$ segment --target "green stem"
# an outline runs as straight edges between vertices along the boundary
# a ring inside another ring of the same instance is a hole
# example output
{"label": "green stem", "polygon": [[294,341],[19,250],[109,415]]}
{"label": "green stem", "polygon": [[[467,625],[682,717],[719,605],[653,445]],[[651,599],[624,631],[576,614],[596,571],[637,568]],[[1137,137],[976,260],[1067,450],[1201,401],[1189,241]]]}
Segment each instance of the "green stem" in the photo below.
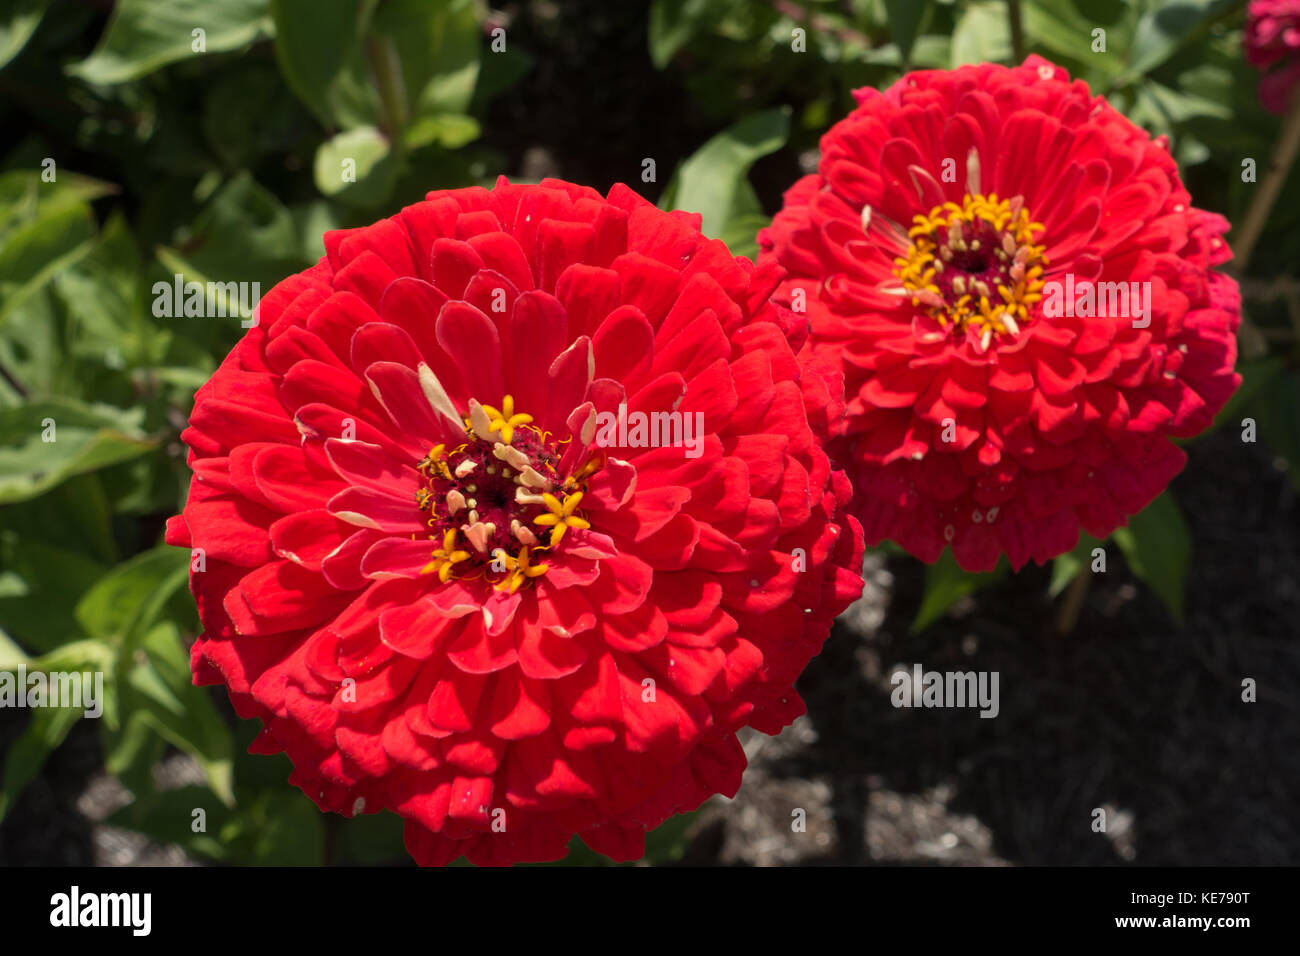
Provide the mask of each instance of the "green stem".
{"label": "green stem", "polygon": [[384,131],[395,149],[400,148],[405,127],[405,107],[399,66],[387,40],[372,34],[367,39],[367,53],[375,77],[384,115]]}
{"label": "green stem", "polygon": [[13,375],[4,364],[0,361],[0,376],[21,398],[26,399],[29,397],[29,392],[25,386],[17,379]]}
{"label": "green stem", "polygon": [[1300,149],[1300,87],[1293,96],[1268,162],[1258,183],[1258,187],[1239,228],[1233,236],[1234,270],[1240,277],[1245,275],[1255,248]]}
{"label": "green stem", "polygon": [[[1232,247],[1235,258],[1230,269],[1240,279],[1244,279],[1255,249],[1293,165],[1300,147],[1300,87],[1293,94],[1289,109],[1283,120],[1278,136],[1253,198],[1240,224],[1232,233]],[[1259,330],[1243,312],[1242,323],[1238,334],[1243,356],[1253,358],[1261,356],[1267,352],[1267,345]]]}
{"label": "green stem", "polygon": [[1087,566],[1080,568],[1068,587],[1062,601],[1056,620],[1056,630],[1059,636],[1069,636],[1075,629],[1088,589],[1092,574]]}
{"label": "green stem", "polygon": [[1014,62],[1017,66],[1023,62],[1026,56],[1024,34],[1022,22],[1021,9],[1019,0],[1008,0],[1008,13]]}

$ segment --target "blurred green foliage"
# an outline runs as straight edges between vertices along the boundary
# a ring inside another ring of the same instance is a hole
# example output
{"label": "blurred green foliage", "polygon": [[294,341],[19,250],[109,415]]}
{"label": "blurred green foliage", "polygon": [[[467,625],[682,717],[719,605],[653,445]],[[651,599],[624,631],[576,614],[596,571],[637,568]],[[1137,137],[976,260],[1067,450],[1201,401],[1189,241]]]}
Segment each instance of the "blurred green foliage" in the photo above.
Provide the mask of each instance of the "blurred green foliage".
{"label": "blurred green foliage", "polygon": [[[0,329],[0,669],[97,670],[105,674],[106,707],[98,726],[106,766],[135,797],[109,821],[179,845],[196,857],[235,864],[402,861],[400,821],[388,814],[346,822],[325,818],[287,781],[288,760],[246,754],[256,727],[233,719],[222,692],[191,686],[187,648],[199,625],[185,585],[189,556],[161,543],[163,522],[182,508],[189,479],[180,438],[195,393],[242,333],[238,319],[155,317],[151,290],[158,281],[259,282],[263,291],[321,256],[324,231],[368,223],[436,189],[492,182],[507,160],[482,139],[491,104],[523,81],[534,63],[528,52],[493,31],[515,2],[493,11],[481,0],[10,0],[0,16]],[[976,0],[656,0],[648,6],[646,67],[672,75],[715,133],[671,175],[660,204],[702,212],[705,230],[748,256],[769,214],[750,179],[753,166],[784,157],[789,169],[811,156],[820,135],[853,106],[852,89],[890,84],[906,71],[1039,53],[1063,65],[1152,132],[1167,135],[1198,204],[1238,220],[1253,194],[1239,174],[1243,157],[1264,164],[1279,123],[1255,102],[1256,75],[1241,59],[1242,0]],[[1230,428],[1249,414],[1300,482],[1296,329],[1284,295],[1264,293],[1247,301],[1248,313],[1273,348],[1242,363],[1247,385],[1219,419]],[[1114,539],[1132,567],[1179,615],[1190,542],[1177,505],[1166,495]],[[0,818],[82,716],[78,710],[40,709],[2,756]],[[1292,176],[1273,214],[1250,273],[1267,280],[1289,275],[1300,254],[1300,187]],[[946,559],[929,569],[919,628],[1003,573],[970,577]],[[153,770],[169,747],[192,755],[205,774],[205,785],[160,791]],[[651,834],[649,859],[679,859],[689,816]],[[1063,590],[1098,543],[1087,541],[1057,563],[1052,592]],[[569,108],[582,111],[582,82],[574,77]],[[195,807],[206,809],[206,831],[192,829]],[[1093,52],[1095,29],[1106,30],[1106,52]],[[569,862],[593,861],[579,845]],[[355,161],[355,182],[340,174]]]}

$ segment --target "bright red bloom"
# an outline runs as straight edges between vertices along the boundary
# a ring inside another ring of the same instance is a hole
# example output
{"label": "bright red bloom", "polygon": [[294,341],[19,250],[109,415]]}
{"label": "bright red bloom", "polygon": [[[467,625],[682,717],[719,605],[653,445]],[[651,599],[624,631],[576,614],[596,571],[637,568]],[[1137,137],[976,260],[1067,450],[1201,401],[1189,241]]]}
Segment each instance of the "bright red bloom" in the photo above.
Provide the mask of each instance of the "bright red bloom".
{"label": "bright red bloom", "polygon": [[[699,216],[661,212],[620,185],[608,196],[558,181],[519,187],[501,181],[496,188],[444,191],[368,228],[328,233],[319,264],[278,284],[261,302],[260,318],[199,393],[185,438],[195,474],[185,512],[169,526],[169,542],[203,550],[207,568],[190,575],[205,631],[192,651],[196,683],[225,683],[239,715],[265,721],[257,752],[286,752],[296,766],[292,780],[324,809],[348,814],[392,809],[406,818],[406,844],[419,863],[540,861],[562,857],[573,834],[619,861],[642,855],[644,831],[716,793],[735,794],[746,761],[734,733],[746,724],[773,734],[802,711],[792,683],[826,638],[832,618],[860,593],[861,529],[839,515],[852,492],[842,472],[833,472],[817,436],[840,411],[831,394],[839,379],[796,361],[800,319],[767,303],[780,271],[755,267],[699,233]],[[637,447],[637,415],[682,430],[699,415],[700,432],[662,432],[670,447]],[[625,404],[626,441],[611,425]]]}
{"label": "bright red bloom", "polygon": [[1004,552],[1014,567],[1051,558],[1075,546],[1080,527],[1102,539],[1159,494],[1186,459],[1168,436],[1191,436],[1207,426],[1240,381],[1233,371],[1240,314],[1236,283],[1210,268],[1229,259],[1224,218],[1192,208],[1167,149],[1055,66],[1034,56],[1018,69],[989,65],[909,74],[885,93],[858,91],[859,108],[824,135],[819,170],[794,184],[771,228],[760,234],[760,265],[778,261],[790,273],[774,298],[782,304],[808,310],[815,354],[843,365],[847,400],[846,434],[830,452],[848,468],[857,492],[854,506],[870,544],[890,538],[929,563],[949,544],[963,568],[987,571]]}
{"label": "bright red bloom", "polygon": [[1294,91],[1300,84],[1300,0],[1253,0],[1247,10],[1244,43],[1247,62],[1265,74],[1261,79],[1259,92],[1261,104],[1271,112],[1281,115],[1287,111]]}

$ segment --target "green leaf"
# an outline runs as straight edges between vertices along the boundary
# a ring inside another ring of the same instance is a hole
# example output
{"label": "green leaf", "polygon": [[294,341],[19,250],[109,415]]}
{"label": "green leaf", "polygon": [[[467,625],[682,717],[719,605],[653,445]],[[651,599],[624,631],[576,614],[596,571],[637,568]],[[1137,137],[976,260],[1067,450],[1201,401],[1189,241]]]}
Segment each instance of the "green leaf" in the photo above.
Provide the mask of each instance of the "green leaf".
{"label": "green leaf", "polygon": [[[276,197],[257,183],[247,172],[241,172],[226,183],[213,195],[193,224],[193,235],[186,241],[184,254],[166,246],[155,248],[155,255],[168,273],[180,274],[185,282],[196,282],[204,287],[206,293],[219,291],[208,287],[208,282],[258,282],[260,293],[265,293],[286,274],[306,267],[316,258],[309,255],[300,235],[300,224]],[[223,310],[236,334],[240,333],[237,303],[236,308]],[[208,315],[223,314],[215,310],[225,299],[207,295]],[[222,346],[222,352],[229,348],[228,339]]]}
{"label": "green leaf", "polygon": [[740,214],[731,219],[721,231],[718,236],[727,246],[732,254],[738,256],[746,256],[752,260],[757,258],[759,250],[757,239],[758,232],[769,225],[771,221],[770,217],[762,214]]}
{"label": "green leaf", "polygon": [[319,866],[323,864],[324,817],[317,807],[298,790],[267,793],[251,808],[248,824],[252,841],[251,852],[246,862],[264,866]]}
{"label": "green leaf", "polygon": [[1052,574],[1049,586],[1049,595],[1053,598],[1057,597],[1079,573],[1091,572],[1092,553],[1095,548],[1104,546],[1104,543],[1081,531],[1078,543],[1074,549],[1059,556],[1053,561]]}
{"label": "green leaf", "polygon": [[341,845],[341,858],[347,863],[363,865],[379,865],[403,860],[407,857],[403,837],[404,824],[400,816],[389,811],[372,814],[361,814],[342,824]]}
{"label": "green leaf", "polygon": [[1128,67],[1124,79],[1131,80],[1150,71],[1170,58],[1191,35],[1210,21],[1237,6],[1237,0],[1158,0],[1139,18],[1129,50]]}
{"label": "green leaf", "polygon": [[[1023,25],[1026,39],[1052,53],[1078,60],[1091,54],[1091,30],[1097,26],[1079,15],[1068,0],[1027,0],[1022,6]],[[1095,54],[1100,57],[1106,54]]]}
{"label": "green leaf", "polygon": [[406,130],[406,146],[411,149],[417,149],[436,142],[441,146],[448,149],[457,149],[478,138],[481,132],[479,124],[472,116],[441,113],[417,118]]}
{"label": "green leaf", "polygon": [[171,621],[162,621],[148,632],[140,643],[142,655],[135,655],[125,678],[131,712],[141,714],[164,739],[193,756],[204,770],[213,793],[227,806],[234,805],[233,780],[233,751],[231,734],[214,707],[207,692],[192,684],[188,655],[181,646],[179,631]]}
{"label": "green leaf", "polygon": [[0,69],[22,50],[40,22],[49,4],[49,0],[12,0],[6,4],[7,9],[0,13]]}
{"label": "green leaf", "polygon": [[[106,565],[86,555],[83,547],[65,547],[54,544],[37,534],[20,534],[12,530],[0,531],[0,562],[6,570],[0,577],[5,586],[0,598],[0,617],[8,631],[29,648],[39,652],[49,651],[84,636],[85,632],[73,614],[74,603],[107,571]],[[32,507],[36,512],[49,514],[44,509]]]}
{"label": "green leaf", "polygon": [[[105,822],[109,825],[139,832],[161,843],[178,845],[190,854],[221,862],[231,861],[232,849],[237,851],[245,834],[245,824],[237,811],[212,802],[210,792],[200,787],[190,786],[138,795],[136,800],[114,812]],[[201,833],[194,830],[200,819],[203,827]],[[203,810],[203,815],[196,819],[194,810]]]}
{"label": "green leaf", "polygon": [[397,165],[388,140],[377,128],[367,126],[346,131],[323,143],[316,153],[314,171],[316,186],[324,195],[334,197],[353,205],[372,206],[384,201],[390,194],[396,179]]}
{"label": "green leaf", "polygon": [[671,179],[660,202],[662,208],[699,212],[702,216],[702,230],[706,235],[718,237],[735,217],[760,211],[747,177],[748,171],[756,160],[781,148],[789,137],[790,109],[782,108],[754,114],[740,121],[709,140],[679,167]]}
{"label": "green leaf", "polygon": [[919,633],[941,618],[956,601],[992,584],[1004,577],[1008,567],[1003,557],[993,572],[975,573],[964,571],[958,564],[951,551],[946,549],[935,563],[926,568],[924,592],[917,615],[910,628],[913,633]]}
{"label": "green leaf", "polygon": [[923,25],[929,18],[932,11],[932,0],[884,0],[891,36],[900,53],[904,66],[910,62],[911,52],[918,35],[923,31]]}
{"label": "green leaf", "polygon": [[21,304],[63,270],[92,250],[95,226],[89,205],[79,203],[71,206],[60,206],[12,230],[0,248],[0,330]]}
{"label": "green leaf", "polygon": [[1013,55],[1006,3],[1001,0],[984,0],[968,5],[961,14],[953,30],[951,49],[951,67],[986,62],[1006,62]]}
{"label": "green leaf", "polygon": [[135,635],[140,635],[153,626],[166,603],[187,581],[191,554],[184,549],[161,545],[118,565],[94,585],[75,606],[77,619],[89,634],[104,640],[119,643]]}
{"label": "green leaf", "polygon": [[21,665],[25,665],[30,659],[3,629],[0,629],[0,671],[14,671]]}
{"label": "green leaf", "polygon": [[[22,501],[36,497],[74,475],[91,471],[139,456],[156,447],[156,442],[146,437],[138,428],[143,416],[143,409],[126,410],[59,400],[49,400],[0,409],[0,504]],[[44,440],[52,426],[54,441]]]}
{"label": "green leaf", "polygon": [[478,75],[482,33],[474,3],[469,0],[385,0],[374,15],[372,38],[388,42],[399,63],[403,89],[407,102],[406,114],[412,118],[440,114],[464,114],[469,107]]}
{"label": "green leaf", "polygon": [[[89,83],[110,85],[128,82],[150,73],[167,64],[190,57],[238,49],[274,31],[268,12],[268,0],[224,0],[220,4],[207,0],[118,0],[104,35],[95,51],[88,59],[67,68],[69,73]],[[192,48],[197,41],[193,31],[203,29],[204,51],[199,53]]]}
{"label": "green leaf", "polygon": [[33,221],[41,216],[71,207],[83,207],[86,203],[116,191],[116,186],[66,171],[56,174],[55,182],[47,182],[42,179],[43,168],[15,169],[0,174],[0,239],[6,239],[13,228]]}
{"label": "green leaf", "polygon": [[719,5],[713,0],[654,0],[650,11],[648,29],[648,43],[652,61],[656,69],[662,70],[685,44],[708,23],[716,18]]}
{"label": "green leaf", "polygon": [[1239,428],[1254,398],[1266,389],[1286,367],[1286,360],[1280,356],[1268,356],[1257,360],[1238,361],[1236,369],[1242,378],[1242,383],[1228,400],[1207,429],[1188,441],[1200,440],[1225,425],[1232,424]]}
{"label": "green leaf", "polygon": [[338,79],[357,47],[358,7],[354,0],[271,0],[271,10],[275,25],[275,48],[277,61],[288,85],[324,124],[331,125],[337,123],[336,109],[331,97]]}
{"label": "green leaf", "polygon": [[662,864],[680,861],[688,846],[687,834],[697,821],[698,811],[673,816],[646,834],[645,853],[644,859],[653,864]]}
{"label": "green leaf", "polygon": [[1138,514],[1129,519],[1128,526],[1115,530],[1113,538],[1123,552],[1130,570],[1159,596],[1180,626],[1184,618],[1184,598],[1186,577],[1192,544],[1189,530],[1172,493],[1166,491]]}
{"label": "green leaf", "polygon": [[[167,742],[154,728],[142,710],[132,707],[129,688],[124,696],[122,690],[115,682],[104,689],[112,704],[113,719],[109,721],[107,705],[105,719],[101,723],[101,739],[104,756],[104,768],[138,797],[155,791],[153,768],[166,754]],[[126,697],[128,707],[124,714],[120,699]]]}

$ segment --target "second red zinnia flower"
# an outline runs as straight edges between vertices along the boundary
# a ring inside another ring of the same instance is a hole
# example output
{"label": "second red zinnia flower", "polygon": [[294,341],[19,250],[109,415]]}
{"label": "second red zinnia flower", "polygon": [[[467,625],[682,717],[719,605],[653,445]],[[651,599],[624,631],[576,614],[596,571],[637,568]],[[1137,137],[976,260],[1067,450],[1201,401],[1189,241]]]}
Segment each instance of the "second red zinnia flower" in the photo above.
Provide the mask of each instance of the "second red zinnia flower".
{"label": "second red zinnia flower", "polygon": [[761,262],[779,262],[789,273],[775,300],[810,317],[812,352],[845,370],[848,415],[836,452],[856,484],[855,508],[870,544],[889,538],[930,563],[948,546],[968,570],[990,570],[1004,552],[1014,567],[1047,560],[1075,546],[1080,528],[1102,539],[1159,495],[1186,457],[1170,440],[1204,430],[1240,381],[1233,368],[1240,315],[1236,283],[1213,268],[1230,258],[1223,217],[1194,209],[1168,150],[1059,68],[1033,56],[1017,69],[990,65],[909,74],[886,92],[859,91],[859,108],[825,135],[818,172],[795,183],[771,227],[760,234]]}

